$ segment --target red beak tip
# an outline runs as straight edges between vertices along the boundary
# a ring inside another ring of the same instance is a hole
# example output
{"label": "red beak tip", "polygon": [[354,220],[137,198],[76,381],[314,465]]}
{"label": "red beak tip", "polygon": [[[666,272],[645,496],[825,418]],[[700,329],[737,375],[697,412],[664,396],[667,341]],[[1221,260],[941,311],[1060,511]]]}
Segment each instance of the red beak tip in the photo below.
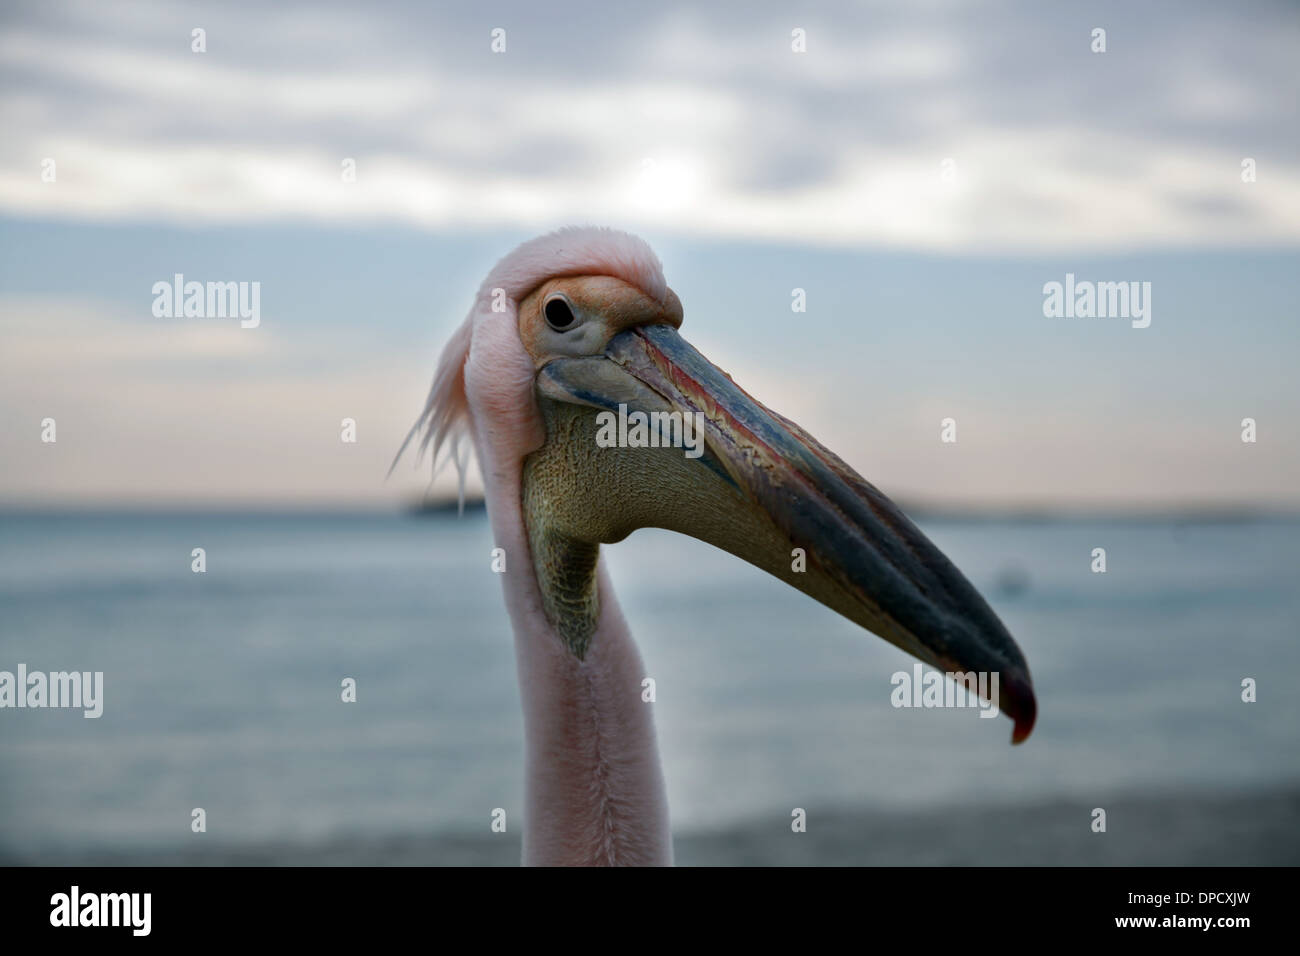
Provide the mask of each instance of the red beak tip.
{"label": "red beak tip", "polygon": [[1015,722],[1011,740],[1011,744],[1016,745],[1023,743],[1031,734],[1036,722],[1036,705],[1031,701],[1029,706],[1014,717]]}

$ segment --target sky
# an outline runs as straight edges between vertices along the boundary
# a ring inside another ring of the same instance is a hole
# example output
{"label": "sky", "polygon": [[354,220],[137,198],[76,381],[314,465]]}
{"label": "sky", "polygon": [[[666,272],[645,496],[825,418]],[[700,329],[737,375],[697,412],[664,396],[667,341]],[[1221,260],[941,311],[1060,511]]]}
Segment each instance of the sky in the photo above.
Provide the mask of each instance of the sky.
{"label": "sky", "polygon": [[[684,335],[765,403],[795,419],[885,491],[907,501],[959,506],[1300,506],[1300,403],[1295,382],[1300,233],[1300,11],[1292,4],[1102,3],[1076,8],[1041,3],[591,4],[79,3],[7,3],[0,16],[0,505],[300,504],[393,506],[425,492],[429,469],[385,470],[421,405],[438,352],[492,263],[521,240],[570,222],[617,226],[649,240],[686,308]],[[261,322],[155,316],[153,286],[179,273],[192,280],[260,283]],[[1150,283],[1151,322],[1044,316],[1044,284],[1077,280]],[[357,421],[357,442],[340,441],[341,419]],[[1243,418],[1257,421],[1257,442],[1241,441]],[[957,442],[940,441],[942,419],[955,420]],[[44,419],[57,421],[57,442],[41,442]],[[791,311],[793,289],[805,290],[806,312]]]}

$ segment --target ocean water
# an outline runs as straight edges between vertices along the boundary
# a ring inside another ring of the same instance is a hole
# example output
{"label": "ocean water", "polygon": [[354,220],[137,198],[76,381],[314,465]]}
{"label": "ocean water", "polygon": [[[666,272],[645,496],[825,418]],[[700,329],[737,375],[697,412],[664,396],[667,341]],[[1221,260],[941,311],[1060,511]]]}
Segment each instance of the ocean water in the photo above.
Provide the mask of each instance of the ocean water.
{"label": "ocean water", "polygon": [[[0,710],[0,857],[32,859],[192,846],[191,809],[206,810],[208,841],[237,846],[486,833],[495,807],[517,821],[522,798],[522,733],[511,639],[485,515],[7,513],[0,516],[0,669],[104,671],[104,712],[96,721],[70,710]],[[1027,654],[1039,699],[1039,725],[1025,746],[1009,746],[1011,721],[982,719],[972,710],[895,709],[890,702],[892,673],[913,668],[911,658],[732,557],[684,537],[647,529],[606,550],[616,588],[657,688],[656,715],[675,832],[705,835],[767,819],[786,827],[793,806],[818,813],[1000,807],[1059,801],[1090,807],[1115,795],[1265,793],[1300,783],[1300,705],[1291,676],[1300,670],[1300,524],[1292,519],[934,520],[919,523],[989,599]],[[191,573],[191,549],[206,549],[207,573]],[[1095,547],[1107,549],[1107,574],[1090,571]],[[341,680],[356,680],[357,703],[341,702]],[[1241,701],[1243,678],[1259,683],[1256,703]]]}

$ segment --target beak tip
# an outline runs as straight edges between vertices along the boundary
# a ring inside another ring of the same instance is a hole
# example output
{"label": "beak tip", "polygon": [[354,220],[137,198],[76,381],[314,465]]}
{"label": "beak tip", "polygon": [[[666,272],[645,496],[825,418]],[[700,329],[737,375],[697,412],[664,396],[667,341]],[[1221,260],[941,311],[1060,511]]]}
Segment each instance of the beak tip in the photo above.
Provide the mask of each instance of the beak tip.
{"label": "beak tip", "polygon": [[1024,742],[1031,734],[1034,724],[1034,719],[1032,716],[1027,719],[1017,717],[1011,740],[1012,745],[1018,745]]}
{"label": "beak tip", "polygon": [[1016,746],[1028,739],[1035,725],[1037,713],[1036,699],[1031,686],[1026,681],[1023,686],[1013,684],[1013,691],[1010,696],[1011,706],[1007,712],[1015,720],[1011,743]]}

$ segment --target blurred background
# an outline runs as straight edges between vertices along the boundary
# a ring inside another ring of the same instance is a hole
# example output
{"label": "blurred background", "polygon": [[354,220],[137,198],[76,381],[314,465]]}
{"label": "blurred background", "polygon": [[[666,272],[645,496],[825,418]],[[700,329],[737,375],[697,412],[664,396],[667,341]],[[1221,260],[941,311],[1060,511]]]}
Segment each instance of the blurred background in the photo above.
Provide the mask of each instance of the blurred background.
{"label": "blurred background", "polygon": [[[1300,706],[1283,675],[1300,667],[1300,394],[1297,389],[1300,222],[1300,14],[1293,4],[1098,3],[1074,11],[1040,4],[590,4],[94,3],[7,3],[0,16],[0,670],[103,670],[105,713],[0,709],[0,862],[517,863],[524,766],[513,652],[473,466],[466,514],[455,514],[456,474],[409,461],[384,474],[422,404],[438,353],[492,264],[521,240],[571,222],[625,227],[651,242],[686,310],[683,335],[761,400],[804,426],[903,506],[988,598],[1027,653],[1039,695],[1040,723],[1025,747],[1008,747],[1010,723],[960,711],[892,709],[890,676],[912,660],[799,594],[695,540],[645,530],[605,552],[658,695],[655,707],[681,863],[1300,863]],[[185,279],[260,283],[260,321],[155,317],[153,285]],[[1151,283],[1150,320],[1045,317],[1043,285],[1090,280]],[[808,833],[790,833],[791,808],[808,810]],[[357,704],[340,703],[342,678],[357,679]],[[207,833],[190,832],[191,808],[207,810]],[[507,834],[488,831],[496,807],[509,813]],[[1258,680],[1258,702],[1241,702],[1242,679]],[[207,551],[207,573],[190,572],[195,547]],[[1090,831],[1096,807],[1107,809],[1107,833]],[[943,419],[956,421],[957,442],[940,442]]]}

